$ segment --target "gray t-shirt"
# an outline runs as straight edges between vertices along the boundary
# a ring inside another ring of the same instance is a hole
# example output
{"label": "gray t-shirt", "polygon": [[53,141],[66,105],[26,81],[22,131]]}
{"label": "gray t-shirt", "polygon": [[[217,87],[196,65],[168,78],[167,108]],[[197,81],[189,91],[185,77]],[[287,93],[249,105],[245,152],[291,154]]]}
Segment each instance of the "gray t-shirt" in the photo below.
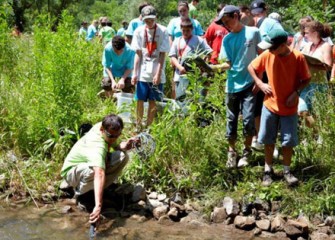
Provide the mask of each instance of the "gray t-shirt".
{"label": "gray t-shirt", "polygon": [[[177,38],[174,40],[169,53],[169,57],[176,57],[179,61],[179,63],[183,62],[186,57],[191,55],[192,54],[201,52],[207,55],[213,51],[203,38],[202,38],[198,36],[194,35],[188,40],[186,40],[182,37]],[[180,78],[180,74],[178,69],[176,68],[174,76],[174,82],[178,82]]]}

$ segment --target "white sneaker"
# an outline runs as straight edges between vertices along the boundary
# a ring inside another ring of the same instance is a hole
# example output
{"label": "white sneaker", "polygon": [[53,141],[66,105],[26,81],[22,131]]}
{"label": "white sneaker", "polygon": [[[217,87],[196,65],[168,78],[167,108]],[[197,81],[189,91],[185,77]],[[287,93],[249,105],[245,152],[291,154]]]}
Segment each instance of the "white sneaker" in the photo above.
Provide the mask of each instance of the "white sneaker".
{"label": "white sneaker", "polygon": [[228,153],[226,165],[227,168],[232,168],[236,167],[237,155],[237,153],[233,151],[228,151]]}
{"label": "white sneaker", "polygon": [[251,146],[252,148],[253,149],[257,151],[264,151],[264,145],[259,143],[256,139],[253,139],[252,142]]}
{"label": "white sneaker", "polygon": [[243,152],[243,154],[241,158],[238,163],[238,167],[240,168],[241,167],[245,167],[249,165],[249,160],[252,154],[252,151],[250,150],[244,149]]}

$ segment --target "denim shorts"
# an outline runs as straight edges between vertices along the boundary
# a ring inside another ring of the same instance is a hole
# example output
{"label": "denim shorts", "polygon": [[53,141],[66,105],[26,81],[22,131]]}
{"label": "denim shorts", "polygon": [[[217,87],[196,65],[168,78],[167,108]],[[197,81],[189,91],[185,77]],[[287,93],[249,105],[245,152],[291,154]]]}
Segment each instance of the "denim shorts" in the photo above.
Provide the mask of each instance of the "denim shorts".
{"label": "denim shorts", "polygon": [[155,85],[152,84],[154,83],[144,82],[138,81],[136,87],[135,100],[148,101],[162,101],[164,95],[163,90],[163,84]]}
{"label": "denim shorts", "polygon": [[300,95],[299,100],[298,109],[298,113],[303,112],[307,112],[312,110],[313,102],[315,99],[315,95],[318,93],[324,93],[326,92],[328,87],[326,84],[320,83],[311,83],[303,89]]}
{"label": "denim shorts", "polygon": [[253,85],[240,92],[234,93],[228,93],[226,98],[226,102],[227,112],[226,110],[227,118],[227,122],[226,139],[233,140],[237,139],[237,131],[239,115],[242,111],[243,119],[243,132],[244,136],[251,136],[255,135],[255,123],[254,118],[255,100],[255,96],[252,92]]}
{"label": "denim shorts", "polygon": [[298,115],[296,114],[288,116],[281,116],[270,111],[264,106],[263,106],[261,118],[260,129],[258,136],[259,143],[267,145],[274,144],[276,143],[276,140],[279,127],[280,129],[282,146],[287,147],[294,147],[298,145],[298,136],[297,132],[298,124]]}

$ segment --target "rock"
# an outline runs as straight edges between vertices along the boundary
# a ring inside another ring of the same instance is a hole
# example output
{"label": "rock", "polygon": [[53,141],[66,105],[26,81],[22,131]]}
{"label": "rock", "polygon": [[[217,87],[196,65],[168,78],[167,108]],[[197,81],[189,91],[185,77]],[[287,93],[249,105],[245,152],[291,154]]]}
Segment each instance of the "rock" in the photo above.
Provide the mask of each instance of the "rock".
{"label": "rock", "polygon": [[271,225],[271,232],[276,232],[285,230],[284,229],[284,223],[285,223],[283,219],[280,215],[277,215],[273,220],[272,218]]}
{"label": "rock", "polygon": [[322,224],[323,222],[323,220],[321,216],[319,215],[315,215],[311,220],[312,224],[316,226]]}
{"label": "rock", "polygon": [[160,206],[154,209],[153,211],[153,215],[156,219],[160,219],[161,216],[165,215],[168,211],[168,207],[164,205],[162,206]]}
{"label": "rock", "polygon": [[203,227],[205,224],[197,220],[193,220],[191,221],[187,224],[194,228],[201,227]]}
{"label": "rock", "polygon": [[223,201],[223,206],[225,209],[228,216],[231,217],[237,216],[239,214],[240,210],[239,204],[233,199],[229,197],[225,197]]}
{"label": "rock", "polygon": [[257,211],[262,211],[269,212],[270,208],[269,203],[266,201],[262,200],[258,198],[254,201],[254,203],[253,204]]}
{"label": "rock", "polygon": [[178,204],[183,204],[183,199],[180,193],[178,192],[173,196],[174,197],[170,200]]}
{"label": "rock", "polygon": [[284,227],[284,231],[285,231],[288,237],[297,237],[303,234],[302,230],[301,230],[294,226],[289,224],[286,224]]}
{"label": "rock", "polygon": [[297,240],[308,240],[302,237],[298,237]]}
{"label": "rock", "polygon": [[287,236],[285,232],[279,231],[280,232],[276,232],[274,235],[276,238],[281,239],[287,239]]}
{"label": "rock", "polygon": [[309,230],[308,223],[306,223],[306,219],[302,219],[302,217],[300,221],[290,220],[287,221],[286,225],[293,226],[298,229],[303,233],[308,233]]}
{"label": "rock", "polygon": [[185,206],[183,205],[181,205],[172,201],[171,200],[170,205],[171,208],[174,207],[178,209],[178,211],[182,212],[186,210]]}
{"label": "rock", "polygon": [[333,234],[330,236],[330,240],[335,240],[335,234]]}
{"label": "rock", "polygon": [[132,193],[134,190],[134,186],[130,184],[124,184],[120,186],[116,189],[115,188],[115,193],[119,195],[128,195],[132,194]]}
{"label": "rock", "polygon": [[157,199],[162,202],[167,198],[166,194],[158,194]]}
{"label": "rock", "polygon": [[55,188],[54,187],[49,185],[47,188],[47,191],[51,193],[55,192]]}
{"label": "rock", "polygon": [[256,221],[256,226],[260,229],[264,231],[268,231],[271,225],[271,222],[269,220],[265,219],[261,220]]}
{"label": "rock", "polygon": [[192,204],[187,203],[184,205],[186,213],[189,213],[195,210],[191,205]]}
{"label": "rock", "polygon": [[255,228],[254,233],[253,231],[254,236],[260,236],[258,235],[262,234],[262,230],[259,228]]}
{"label": "rock", "polygon": [[332,233],[330,232],[332,232],[330,227],[328,226],[321,226],[323,227],[318,227],[318,231],[316,232],[324,233],[328,235]]}
{"label": "rock", "polygon": [[200,206],[198,202],[191,202],[191,201],[187,203],[196,211],[201,211],[202,207]]}
{"label": "rock", "polygon": [[173,223],[169,217],[168,215],[164,215],[162,216],[158,219],[158,223],[164,225],[168,226],[173,224]]}
{"label": "rock", "polygon": [[139,185],[137,185],[137,187],[136,185],[132,194],[132,200],[133,202],[137,202],[141,200],[146,200],[146,192],[143,186]]}
{"label": "rock", "polygon": [[157,199],[158,197],[158,193],[156,192],[151,192],[148,196],[149,199]]}
{"label": "rock", "polygon": [[258,216],[261,220],[266,219],[269,217],[263,212],[259,212],[259,215]]}
{"label": "rock", "polygon": [[197,212],[193,212],[195,211],[191,212],[186,216],[187,217],[181,218],[180,222],[183,223],[188,223],[192,221],[193,220],[197,220],[201,218],[200,214]]}
{"label": "rock", "polygon": [[281,206],[281,202],[279,201],[272,201],[271,204],[271,211],[272,213],[276,213],[280,211]]}
{"label": "rock", "polygon": [[313,240],[330,240],[330,237],[328,236],[329,235],[321,232],[314,232],[310,235],[310,239]]}
{"label": "rock", "polygon": [[148,199],[149,206],[149,210],[150,208],[151,210],[160,206],[163,206],[164,204],[158,200],[156,199]]}
{"label": "rock", "polygon": [[142,200],[141,199],[138,203],[138,205],[142,207],[146,207],[146,202]]}
{"label": "rock", "polygon": [[226,220],[227,216],[227,214],[225,208],[221,207],[222,208],[215,207],[213,212],[211,214],[211,221],[215,223],[222,223]]}
{"label": "rock", "polygon": [[138,222],[144,222],[148,219],[144,216],[143,216],[136,214],[134,214],[129,218]]}
{"label": "rock", "polygon": [[332,227],[334,224],[334,218],[330,216],[329,216],[325,219],[324,223],[327,227],[328,226]]}
{"label": "rock", "polygon": [[253,217],[237,216],[236,215],[234,222],[235,227],[238,228],[245,230],[249,230],[253,228],[255,225],[255,218]]}
{"label": "rock", "polygon": [[178,209],[175,207],[171,207],[173,208],[169,208],[171,209],[169,210],[167,215],[171,218],[173,219],[177,218],[178,214]]}
{"label": "rock", "polygon": [[67,214],[73,211],[72,207],[68,205],[64,206],[58,211],[62,214]]}

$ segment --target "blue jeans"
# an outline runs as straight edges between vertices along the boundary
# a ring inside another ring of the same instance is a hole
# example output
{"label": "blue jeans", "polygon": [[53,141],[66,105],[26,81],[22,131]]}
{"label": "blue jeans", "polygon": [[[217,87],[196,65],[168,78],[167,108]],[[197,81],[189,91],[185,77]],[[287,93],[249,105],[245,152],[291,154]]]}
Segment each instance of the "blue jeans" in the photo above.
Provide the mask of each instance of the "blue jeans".
{"label": "blue jeans", "polygon": [[243,132],[244,136],[251,136],[255,135],[255,123],[254,118],[255,100],[256,100],[255,96],[252,92],[253,85],[248,88],[240,92],[234,93],[228,93],[226,99],[226,105],[227,109],[226,113],[227,117],[227,125],[226,138],[230,140],[237,140],[237,134],[238,120],[240,112],[242,112],[243,118]]}
{"label": "blue jeans", "polygon": [[277,136],[278,129],[280,127],[282,147],[295,147],[298,143],[298,136],[297,132],[298,124],[298,118],[297,114],[292,115],[288,116],[281,116],[270,111],[264,106],[263,106],[261,118],[260,129],[258,136],[259,143],[268,145],[275,144]]}

